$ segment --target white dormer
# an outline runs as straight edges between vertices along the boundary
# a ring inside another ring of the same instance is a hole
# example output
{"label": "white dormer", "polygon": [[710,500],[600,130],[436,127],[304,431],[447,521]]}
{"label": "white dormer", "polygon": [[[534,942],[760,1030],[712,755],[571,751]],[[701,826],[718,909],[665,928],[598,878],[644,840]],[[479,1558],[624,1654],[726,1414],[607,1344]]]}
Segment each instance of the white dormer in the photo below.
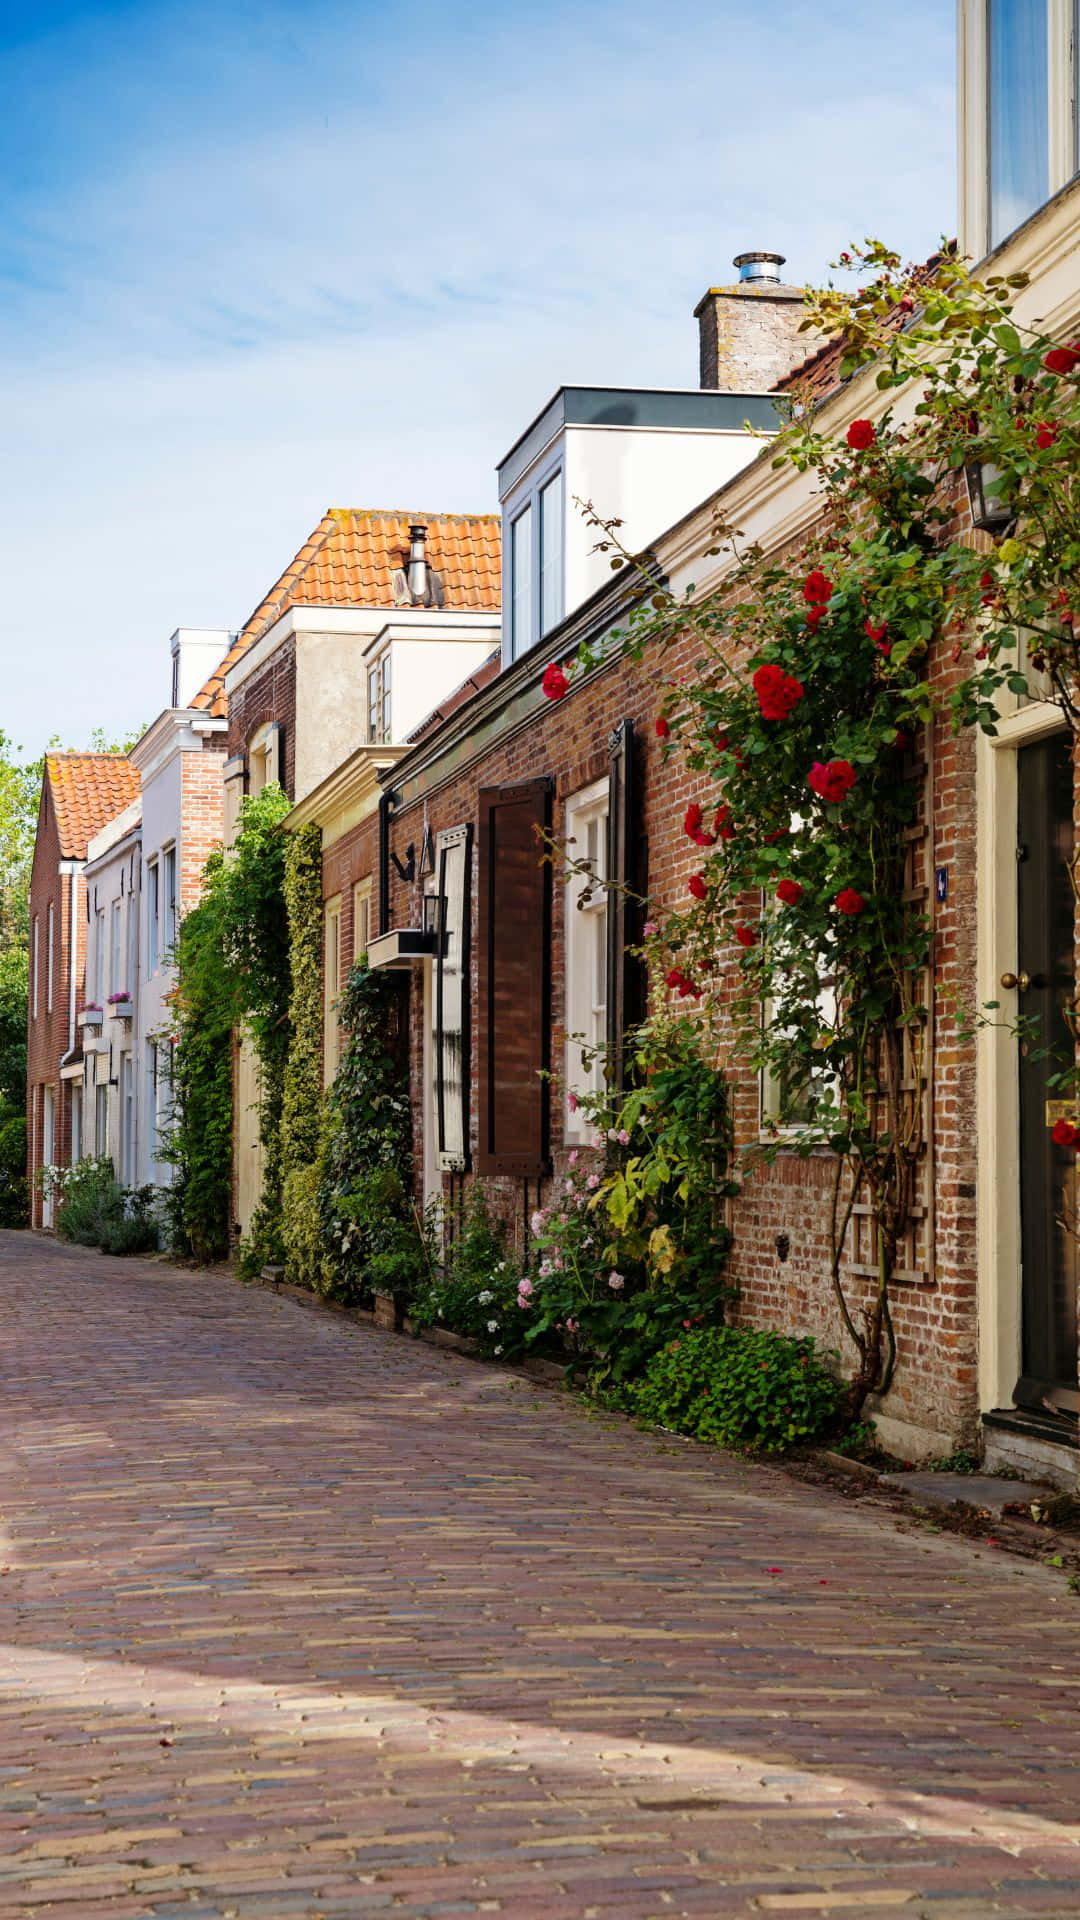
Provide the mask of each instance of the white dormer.
{"label": "white dormer", "polygon": [[1076,176],[1080,163],[1075,0],[958,0],[959,243],[961,252],[980,261]]}
{"label": "white dormer", "polygon": [[222,660],[236,636],[226,629],[178,628],[171,636],[172,679],[170,705],[173,709],[186,709]]}
{"label": "white dormer", "polygon": [[640,549],[733,476],[760,452],[760,435],[775,433],[779,422],[776,400],[770,394],[691,389],[623,389],[563,386],[503,459],[498,469],[502,521],[503,609],[503,666],[522,656],[611,577],[611,555],[593,551],[602,534],[588,525],[578,501],[591,501],[603,520],[620,519],[619,538],[632,552]]}

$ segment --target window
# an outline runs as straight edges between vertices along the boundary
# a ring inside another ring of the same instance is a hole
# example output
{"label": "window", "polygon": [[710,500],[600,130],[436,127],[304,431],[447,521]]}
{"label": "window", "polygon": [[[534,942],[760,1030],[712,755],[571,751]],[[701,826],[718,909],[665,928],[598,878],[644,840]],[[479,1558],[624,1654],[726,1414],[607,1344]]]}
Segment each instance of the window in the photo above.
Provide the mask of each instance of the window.
{"label": "window", "polygon": [[563,614],[563,478],[561,470],[542,489],[539,497],[540,519],[540,634],[545,634],[560,621]]}
{"label": "window", "polygon": [[433,1065],[436,1166],[441,1171],[464,1171],[468,1168],[469,1048],[468,1042],[470,961],[469,952],[472,827],[467,825],[439,833],[436,852],[437,896],[436,924],[437,938],[434,977],[434,1004]]}
{"label": "window", "polygon": [[122,1186],[134,1186],[134,1095],[132,1056],[130,1052],[125,1052],[120,1059],[121,1134],[120,1141],[120,1162],[119,1179]]}
{"label": "window", "polygon": [[1022,224],[1051,195],[1049,119],[1047,0],[990,0],[988,28],[990,239],[992,247]]}
{"label": "window", "polygon": [[139,908],[137,897],[134,891],[129,891],[127,901],[127,917],[126,921],[127,953],[124,984],[131,995],[135,995],[138,979],[138,954]]}
{"label": "window", "polygon": [[176,942],[176,847],[172,846],[164,850],[162,858],[162,887],[161,914],[163,926],[162,953],[165,958],[171,955]]}
{"label": "window", "polygon": [[392,736],[391,657],[388,650],[368,670],[367,679],[368,705],[368,742],[372,744],[388,743]]}
{"label": "window", "polygon": [[[577,1097],[604,1088],[607,1032],[607,951],[608,895],[605,887],[609,793],[607,779],[569,800],[567,807],[568,858],[585,870],[570,873],[566,886],[566,1090]],[[585,1125],[572,1114],[568,1116],[567,1135],[579,1138]]]}
{"label": "window", "polygon": [[32,982],[32,1007],[34,1019],[38,1017],[39,993],[40,952],[40,927],[39,916],[35,915],[33,923]]}
{"label": "window", "polygon": [[46,993],[45,997],[46,1011],[50,1014],[53,1008],[54,980],[55,912],[53,903],[49,903],[47,914],[46,939]]}
{"label": "window", "polygon": [[105,1157],[108,1153],[108,1084],[96,1084],[95,1089],[95,1138],[94,1149],[97,1157]]}
{"label": "window", "polygon": [[158,859],[147,862],[147,978],[152,977],[159,965],[160,942],[160,876]]}
{"label": "window", "polygon": [[336,1073],[340,1060],[340,1029],[338,1008],[341,989],[341,901],[339,897],[326,904],[324,920],[324,951],[323,974],[324,996],[324,1085],[329,1085]]}
{"label": "window", "polygon": [[106,992],[105,981],[105,966],[106,962],[105,951],[105,914],[102,908],[96,913],[95,922],[93,1000],[99,1007],[103,1004]]}
{"label": "window", "polygon": [[370,930],[372,883],[370,877],[355,884],[353,890],[353,931],[352,964],[357,964],[366,953],[370,942]]}
{"label": "window", "polygon": [[527,507],[511,525],[511,649],[513,658],[518,658],[531,646],[533,638],[532,602],[532,507]]}
{"label": "window", "polygon": [[121,979],[122,950],[122,902],[118,899],[113,901],[110,924],[109,985],[108,990],[110,994],[119,992],[125,984]]}
{"label": "window", "polygon": [[71,1107],[71,1163],[76,1164],[84,1158],[83,1135],[83,1088],[72,1082],[70,1095]]}
{"label": "window", "polygon": [[251,738],[248,748],[248,793],[252,796],[258,795],[269,785],[281,780],[280,753],[280,741],[281,729],[276,723],[268,722],[257,729]]}
{"label": "window", "polygon": [[384,742],[389,742],[392,736],[391,715],[391,656],[388,651],[383,657],[381,664],[382,678],[381,721],[381,737]]}

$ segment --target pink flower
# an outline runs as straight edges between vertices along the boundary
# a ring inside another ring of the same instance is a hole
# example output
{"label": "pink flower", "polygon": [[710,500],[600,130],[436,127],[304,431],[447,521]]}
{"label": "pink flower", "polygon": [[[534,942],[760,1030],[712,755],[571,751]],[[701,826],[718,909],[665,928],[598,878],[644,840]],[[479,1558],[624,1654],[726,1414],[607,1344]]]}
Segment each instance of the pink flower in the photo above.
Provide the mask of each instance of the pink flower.
{"label": "pink flower", "polygon": [[590,1173],[587,1178],[586,1182],[586,1186],[589,1191],[594,1191],[600,1186],[600,1176],[595,1173]]}
{"label": "pink flower", "polygon": [[630,1135],[627,1129],[620,1129],[617,1138],[620,1145],[625,1146],[629,1144],[630,1140]]}
{"label": "pink flower", "polygon": [[567,1097],[567,1101],[568,1111],[572,1114],[576,1113],[579,1104],[577,1095],[573,1090],[569,1090]]}
{"label": "pink flower", "polygon": [[518,1292],[519,1302],[523,1295],[525,1299],[529,1299],[532,1295],[534,1290],[532,1281],[528,1276],[524,1276],[518,1283]]}
{"label": "pink flower", "polygon": [[579,1324],[577,1320],[569,1316],[565,1322],[567,1332],[575,1335],[578,1330]]}
{"label": "pink flower", "polygon": [[577,1165],[578,1157],[578,1153],[576,1149],[569,1154],[568,1163],[570,1167],[574,1167]]}
{"label": "pink flower", "polygon": [[553,700],[562,699],[569,689],[569,681],[562,667],[557,662],[551,662],[545,670],[542,680],[542,690],[547,697]]}
{"label": "pink flower", "polygon": [[608,1285],[611,1290],[617,1292],[621,1291],[625,1286],[624,1276],[614,1270],[609,1273],[608,1280]]}
{"label": "pink flower", "polygon": [[657,931],[657,923],[650,921],[646,921],[643,928],[643,937],[647,939],[653,937]]}

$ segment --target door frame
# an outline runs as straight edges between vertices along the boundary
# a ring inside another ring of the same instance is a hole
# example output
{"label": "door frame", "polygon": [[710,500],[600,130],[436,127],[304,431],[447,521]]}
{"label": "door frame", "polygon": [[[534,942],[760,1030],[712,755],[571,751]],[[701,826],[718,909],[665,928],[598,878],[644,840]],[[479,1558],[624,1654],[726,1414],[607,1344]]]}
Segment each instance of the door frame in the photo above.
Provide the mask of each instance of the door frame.
{"label": "door frame", "polygon": [[[1019,1073],[1015,1039],[1005,1025],[980,1025],[976,1034],[978,1184],[977,1189],[977,1233],[978,1390],[980,1412],[1009,1407],[1021,1370],[1021,1270]],[[999,722],[997,736],[978,735],[976,745],[976,801],[977,815],[976,1010],[1001,997],[1000,974],[1015,967],[1018,935],[1018,893],[1016,863],[1018,786],[1017,749],[1069,729],[1058,706],[1046,701],[1017,702],[1007,696],[1009,708]]]}
{"label": "door frame", "polygon": [[[42,1090],[42,1168],[53,1167],[56,1157],[56,1095],[54,1086],[50,1083],[45,1083]],[[42,1210],[42,1228],[51,1229],[54,1224],[54,1197],[51,1185],[46,1185],[43,1195]]]}

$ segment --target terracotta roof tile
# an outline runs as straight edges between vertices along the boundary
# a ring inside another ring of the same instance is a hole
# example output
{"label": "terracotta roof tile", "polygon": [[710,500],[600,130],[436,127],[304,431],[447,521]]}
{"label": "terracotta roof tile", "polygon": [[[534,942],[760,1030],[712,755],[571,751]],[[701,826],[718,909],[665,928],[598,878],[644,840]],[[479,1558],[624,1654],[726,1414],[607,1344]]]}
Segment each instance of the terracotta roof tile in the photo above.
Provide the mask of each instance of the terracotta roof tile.
{"label": "terracotta roof tile", "polygon": [[[824,341],[798,365],[776,382],[774,391],[794,391],[809,404],[816,405],[841,384],[840,366],[845,346],[844,336],[838,335]],[[916,270],[913,276],[913,284],[917,285],[926,280],[944,256],[938,251]],[[888,324],[895,331],[901,327],[905,316],[898,306],[890,316]],[[953,242],[950,251],[956,250]]]}
{"label": "terracotta roof tile", "polygon": [[291,606],[314,606],[395,608],[392,572],[407,565],[409,524],[422,521],[427,527],[427,559],[442,576],[447,610],[497,612],[501,602],[501,529],[498,515],[466,515],[331,508],[239,632],[228,653],[190,704],[219,718],[225,715],[224,675]]}
{"label": "terracotta roof tile", "polygon": [[137,796],[140,789],[139,776],[131,762],[122,754],[64,752],[51,752],[46,755],[46,774],[53,800],[62,858],[85,859],[88,841]]}

